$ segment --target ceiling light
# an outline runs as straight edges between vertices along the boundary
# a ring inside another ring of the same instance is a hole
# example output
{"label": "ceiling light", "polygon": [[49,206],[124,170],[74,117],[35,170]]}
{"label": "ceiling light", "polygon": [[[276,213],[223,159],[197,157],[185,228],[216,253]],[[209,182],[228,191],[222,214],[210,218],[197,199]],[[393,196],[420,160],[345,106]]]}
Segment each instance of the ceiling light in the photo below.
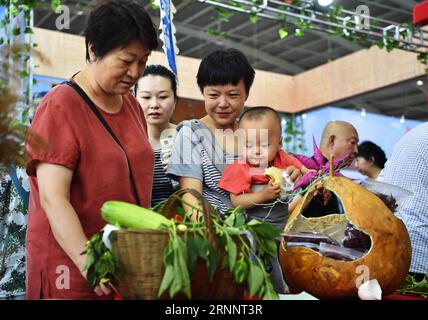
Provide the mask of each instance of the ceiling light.
{"label": "ceiling light", "polygon": [[421,80],[417,80],[419,81],[416,81],[416,84],[419,86],[421,86],[425,83]]}
{"label": "ceiling light", "polygon": [[328,6],[332,4],[334,0],[318,0],[318,4],[321,6]]}
{"label": "ceiling light", "polygon": [[366,115],[366,110],[364,107],[361,111],[361,117],[365,117]]}
{"label": "ceiling light", "polygon": [[306,119],[307,117],[306,113],[303,113],[301,116],[302,119]]}
{"label": "ceiling light", "polygon": [[400,123],[404,124],[405,122],[405,117],[403,114],[400,119]]}

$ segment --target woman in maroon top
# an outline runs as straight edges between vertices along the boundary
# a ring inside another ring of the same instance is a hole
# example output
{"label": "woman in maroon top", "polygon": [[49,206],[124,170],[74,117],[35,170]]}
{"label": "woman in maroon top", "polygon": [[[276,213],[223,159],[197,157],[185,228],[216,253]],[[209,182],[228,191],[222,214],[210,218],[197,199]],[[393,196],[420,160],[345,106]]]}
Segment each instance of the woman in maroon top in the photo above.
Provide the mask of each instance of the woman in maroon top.
{"label": "woman in maroon top", "polygon": [[[88,239],[106,225],[100,214],[101,205],[108,200],[118,200],[141,204],[144,208],[150,205],[154,155],[147,137],[147,127],[142,110],[130,91],[144,71],[149,53],[158,46],[156,30],[149,16],[142,6],[130,0],[105,1],[91,12],[85,32],[87,66],[70,80],[82,89],[93,102],[123,147],[119,146],[76,90],[65,83],[50,91],[41,103],[34,118],[31,129],[47,142],[44,147],[35,148],[27,144],[29,159],[27,170],[31,177],[31,192],[27,238],[27,299],[112,299],[112,292],[108,285],[100,284],[94,289],[89,286],[82,271],[87,257],[81,254]],[[135,179],[135,188],[131,181],[132,175]]]}

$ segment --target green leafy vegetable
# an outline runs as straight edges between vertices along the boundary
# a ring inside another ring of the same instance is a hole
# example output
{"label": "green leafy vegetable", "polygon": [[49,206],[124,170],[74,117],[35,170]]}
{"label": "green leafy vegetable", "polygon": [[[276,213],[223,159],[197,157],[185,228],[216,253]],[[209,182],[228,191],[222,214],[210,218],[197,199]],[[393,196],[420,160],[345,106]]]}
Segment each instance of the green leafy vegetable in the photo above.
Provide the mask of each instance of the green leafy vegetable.
{"label": "green leafy vegetable", "polygon": [[116,255],[105,246],[102,240],[103,232],[102,230],[96,234],[86,243],[85,250],[80,254],[86,254],[87,258],[85,266],[82,271],[87,271],[87,275],[86,275],[88,283],[93,287],[97,286],[101,282],[109,282],[113,283],[116,282],[118,274],[118,260]]}
{"label": "green leafy vegetable", "polygon": [[422,280],[418,282],[414,277],[408,274],[405,279],[404,284],[403,282],[402,286],[395,292],[401,294],[419,295],[425,298],[428,298],[428,273],[427,273]]}
{"label": "green leafy vegetable", "polygon": [[[247,285],[250,295],[266,299],[279,299],[273,287],[270,276],[265,269],[271,261],[271,257],[277,254],[277,248],[275,240],[279,235],[279,231],[268,224],[257,220],[246,221],[243,209],[239,207],[227,211],[223,218],[215,214],[211,216],[216,239],[214,244],[208,240],[206,225],[202,222],[192,222],[189,216],[181,212],[182,221],[169,220],[169,224],[162,224],[163,231],[166,227],[169,237],[169,241],[163,252],[163,262],[165,269],[158,293],[159,298],[167,292],[171,298],[182,292],[187,298],[191,299],[191,275],[195,272],[197,263],[204,263],[207,271],[209,280],[212,281],[215,274],[220,268],[227,268],[236,283]],[[88,281],[93,288],[101,281],[115,283],[118,278],[118,264],[116,256],[104,246],[102,239],[103,230],[95,235],[88,242],[83,253],[87,255],[86,267]],[[256,250],[249,244],[248,233],[254,238]],[[178,230],[179,224],[188,227],[182,232]]]}

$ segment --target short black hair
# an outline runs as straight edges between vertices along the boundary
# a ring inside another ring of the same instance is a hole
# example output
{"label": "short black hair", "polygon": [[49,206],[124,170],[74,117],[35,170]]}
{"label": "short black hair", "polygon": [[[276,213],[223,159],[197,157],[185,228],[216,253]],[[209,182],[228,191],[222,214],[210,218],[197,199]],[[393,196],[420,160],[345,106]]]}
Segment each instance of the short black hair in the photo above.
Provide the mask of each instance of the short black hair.
{"label": "short black hair", "polygon": [[[171,86],[174,96],[177,100],[178,97],[177,94],[177,79],[174,73],[164,66],[160,65],[147,65],[145,69],[142,78],[150,75],[159,76],[166,78],[170,81]],[[138,90],[138,83],[137,81],[136,88],[136,93]]]}
{"label": "short black hair", "polygon": [[156,29],[149,15],[140,3],[130,0],[107,0],[102,2],[93,9],[88,18],[85,30],[86,58],[90,62],[89,49],[89,44],[92,44],[92,48],[96,57],[100,59],[104,57],[108,52],[116,48],[124,48],[135,40],[140,41],[150,52],[158,47],[157,33]]}
{"label": "short black hair", "polygon": [[383,169],[386,162],[387,161],[385,153],[379,146],[374,143],[370,141],[363,141],[358,147],[358,152],[357,157],[361,157],[367,160],[367,161],[371,161],[378,167],[382,169]]}
{"label": "short black hair", "polygon": [[270,114],[274,117],[278,125],[280,131],[281,133],[281,119],[277,111],[274,109],[270,107],[266,106],[257,106],[255,107],[251,107],[245,110],[242,114],[239,119],[238,124],[241,124],[242,121],[246,119],[249,120],[256,119],[260,119]]}
{"label": "short black hair", "polygon": [[203,88],[209,85],[226,85],[228,84],[237,85],[242,78],[245,86],[246,93],[249,94],[250,89],[254,80],[255,72],[245,56],[241,51],[234,49],[228,49],[226,50],[218,50],[210,54],[201,61],[197,75],[197,83],[202,93],[203,92]]}

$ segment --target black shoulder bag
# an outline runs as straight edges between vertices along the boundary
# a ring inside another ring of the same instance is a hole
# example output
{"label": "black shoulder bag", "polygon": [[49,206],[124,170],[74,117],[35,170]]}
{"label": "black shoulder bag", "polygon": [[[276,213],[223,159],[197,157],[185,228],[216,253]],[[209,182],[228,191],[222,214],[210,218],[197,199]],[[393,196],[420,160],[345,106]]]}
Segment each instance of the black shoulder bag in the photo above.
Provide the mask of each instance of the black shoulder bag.
{"label": "black shoulder bag", "polygon": [[132,171],[129,159],[127,155],[125,150],[118,139],[115,135],[113,131],[108,124],[87,94],[83,91],[81,87],[74,82],[70,81],[66,81],[65,83],[74,89],[84,100],[90,108],[94,113],[98,119],[123,151],[127,160],[130,176],[131,185],[133,190],[134,195],[138,205],[141,206],[134,177]]}

